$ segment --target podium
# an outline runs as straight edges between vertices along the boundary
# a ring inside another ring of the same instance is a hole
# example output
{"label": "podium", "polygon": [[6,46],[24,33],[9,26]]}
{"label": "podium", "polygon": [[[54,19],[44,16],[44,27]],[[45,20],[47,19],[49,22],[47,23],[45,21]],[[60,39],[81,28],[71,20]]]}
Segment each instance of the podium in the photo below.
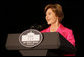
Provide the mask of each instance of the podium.
{"label": "podium", "polygon": [[46,33],[42,33],[43,37],[43,38],[42,42],[38,45],[34,47],[30,48],[25,47],[21,45],[18,39],[18,38],[20,35],[20,33],[14,34],[8,34],[7,43],[6,41],[6,46],[7,50],[19,50],[20,53],[24,56],[46,56],[48,51],[48,50],[52,50],[52,49],[56,50],[63,51],[64,54],[64,52],[67,53],[74,54],[76,51],[75,47],[73,47],[73,45],[64,38],[60,33],[56,32],[44,32]]}

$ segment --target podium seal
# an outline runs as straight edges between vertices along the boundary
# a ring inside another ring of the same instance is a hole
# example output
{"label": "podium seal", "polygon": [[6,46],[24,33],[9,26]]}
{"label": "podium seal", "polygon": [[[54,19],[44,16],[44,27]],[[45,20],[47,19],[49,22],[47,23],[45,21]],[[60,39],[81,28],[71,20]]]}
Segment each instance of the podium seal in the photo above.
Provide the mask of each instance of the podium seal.
{"label": "podium seal", "polygon": [[21,33],[19,37],[19,42],[20,42],[22,46],[32,48],[30,47],[34,47],[38,45],[42,42],[43,37],[41,33],[37,30],[33,29],[28,29],[30,30],[27,30]]}

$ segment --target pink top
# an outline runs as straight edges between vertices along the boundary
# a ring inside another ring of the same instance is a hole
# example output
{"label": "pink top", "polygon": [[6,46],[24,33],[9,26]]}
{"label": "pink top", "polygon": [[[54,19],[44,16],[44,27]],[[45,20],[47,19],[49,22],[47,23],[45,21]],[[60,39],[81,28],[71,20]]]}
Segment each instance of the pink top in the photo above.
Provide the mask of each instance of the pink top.
{"label": "pink top", "polygon": [[[65,27],[61,24],[60,25],[58,28],[56,32],[58,32],[63,36],[75,47],[75,41],[74,36],[72,30]],[[48,28],[41,31],[42,33],[45,32],[50,32],[50,25]]]}

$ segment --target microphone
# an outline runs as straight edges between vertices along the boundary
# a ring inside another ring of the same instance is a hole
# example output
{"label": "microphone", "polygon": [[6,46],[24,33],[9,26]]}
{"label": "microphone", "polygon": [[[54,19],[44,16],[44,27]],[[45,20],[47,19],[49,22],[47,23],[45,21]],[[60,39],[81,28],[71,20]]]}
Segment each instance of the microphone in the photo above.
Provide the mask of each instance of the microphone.
{"label": "microphone", "polygon": [[30,26],[30,29],[35,29],[41,31],[43,28],[43,26],[38,24],[32,24],[34,25]]}

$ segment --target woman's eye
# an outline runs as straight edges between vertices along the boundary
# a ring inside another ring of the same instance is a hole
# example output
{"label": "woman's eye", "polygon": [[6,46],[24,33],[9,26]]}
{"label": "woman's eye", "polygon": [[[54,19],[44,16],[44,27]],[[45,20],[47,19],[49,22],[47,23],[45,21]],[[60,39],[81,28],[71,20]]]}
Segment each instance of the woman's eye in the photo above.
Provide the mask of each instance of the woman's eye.
{"label": "woman's eye", "polygon": [[51,15],[51,13],[48,14]]}

